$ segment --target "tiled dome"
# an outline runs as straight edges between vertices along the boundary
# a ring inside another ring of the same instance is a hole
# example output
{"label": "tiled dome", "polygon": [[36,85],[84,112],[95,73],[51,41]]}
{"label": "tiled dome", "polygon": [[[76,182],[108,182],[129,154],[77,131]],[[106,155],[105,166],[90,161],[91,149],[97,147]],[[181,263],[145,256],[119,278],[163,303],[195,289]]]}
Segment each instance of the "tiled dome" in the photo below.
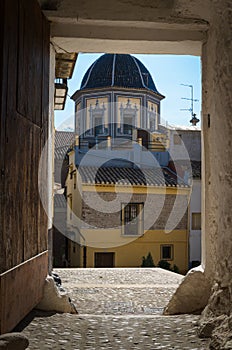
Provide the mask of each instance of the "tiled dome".
{"label": "tiled dome", "polygon": [[128,54],[104,54],[92,64],[86,72],[82,81],[80,90],[96,88],[113,87],[133,88],[140,89],[148,89],[160,95],[160,94],[157,90],[152,78],[149,72],[143,64],[136,58]]}

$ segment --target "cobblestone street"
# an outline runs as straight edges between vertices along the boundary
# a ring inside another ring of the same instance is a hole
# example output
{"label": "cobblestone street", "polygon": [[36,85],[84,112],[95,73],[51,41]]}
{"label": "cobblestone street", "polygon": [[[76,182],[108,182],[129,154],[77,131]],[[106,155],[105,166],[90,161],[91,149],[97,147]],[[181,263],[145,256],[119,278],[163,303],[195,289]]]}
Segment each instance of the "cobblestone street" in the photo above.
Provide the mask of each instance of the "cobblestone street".
{"label": "cobblestone street", "polygon": [[163,309],[180,282],[183,276],[157,268],[129,269],[56,269],[55,272],[59,274],[62,280],[62,286],[68,291],[78,310],[79,315],[46,313],[34,311],[29,315],[28,323],[22,332],[29,338],[30,344],[29,349],[70,349],[74,350],[81,349],[118,349],[122,350],[133,349],[149,349],[204,350],[208,348],[208,341],[197,338],[197,323],[199,316],[195,315],[161,316]]}

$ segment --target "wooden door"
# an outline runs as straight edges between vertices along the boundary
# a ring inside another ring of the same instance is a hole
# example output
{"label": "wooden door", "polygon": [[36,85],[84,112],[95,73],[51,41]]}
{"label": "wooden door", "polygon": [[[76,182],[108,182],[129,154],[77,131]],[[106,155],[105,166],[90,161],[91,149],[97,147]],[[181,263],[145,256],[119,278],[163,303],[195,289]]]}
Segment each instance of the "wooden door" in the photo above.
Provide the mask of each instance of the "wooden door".
{"label": "wooden door", "polygon": [[[0,204],[0,242],[1,246],[0,265],[0,333],[9,331],[37,304],[42,295],[44,282],[47,272],[48,259],[47,252],[47,217],[40,200],[38,185],[38,176],[40,155],[47,138],[48,130],[49,82],[49,42],[50,38],[48,22],[44,16],[36,0],[2,0],[0,4],[0,25],[1,29],[0,38],[0,138],[0,167],[1,171]],[[44,183],[46,188],[47,173],[44,168]]]}
{"label": "wooden door", "polygon": [[95,267],[97,268],[101,268],[114,267],[114,253],[112,252],[107,252],[103,253],[95,253]]}

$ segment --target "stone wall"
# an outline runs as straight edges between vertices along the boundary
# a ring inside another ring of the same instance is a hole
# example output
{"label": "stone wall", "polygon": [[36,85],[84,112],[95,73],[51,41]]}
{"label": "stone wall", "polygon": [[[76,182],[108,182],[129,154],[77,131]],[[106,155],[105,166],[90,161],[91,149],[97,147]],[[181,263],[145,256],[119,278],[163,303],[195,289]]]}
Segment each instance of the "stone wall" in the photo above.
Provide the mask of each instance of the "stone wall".
{"label": "stone wall", "polygon": [[232,1],[212,1],[210,24],[207,41],[203,47],[203,54],[202,58],[203,68],[203,124],[204,138],[205,182],[204,203],[205,214],[203,248],[205,252],[205,273],[213,282],[213,288],[211,297],[202,317],[202,335],[212,335],[211,349],[231,349],[231,320],[232,298],[232,221],[231,217],[232,203],[232,161],[232,149],[231,145],[232,125],[231,111],[232,107],[232,91],[231,87],[232,77],[232,51],[231,47],[232,35]]}
{"label": "stone wall", "polygon": [[[118,201],[114,201],[116,196],[115,193],[105,192],[100,192],[96,193],[92,192],[83,192],[82,197],[82,219],[86,225],[92,225],[98,228],[111,228],[121,226],[121,206]],[[181,195],[181,207],[180,203],[174,208],[174,204],[176,200],[176,195],[170,194],[166,195],[154,194],[148,196],[145,194],[133,194],[130,201],[132,203],[143,203],[148,202],[144,214],[144,215],[149,216],[157,217],[157,219],[149,228],[152,230],[163,230],[165,227],[172,210],[175,216],[179,215],[181,219],[173,229],[184,230],[188,228],[188,213],[187,209],[182,216],[182,203],[187,207],[188,203],[187,200],[187,196]],[[109,202],[111,210],[110,214],[96,210],[88,205],[87,203],[99,203],[99,196],[105,203]],[[121,203],[128,203],[128,197],[126,193],[124,194],[120,193]]]}
{"label": "stone wall", "polygon": [[232,49],[231,45],[232,35],[232,1],[221,0],[208,2],[209,28],[206,39],[203,44],[202,53],[202,93],[203,109],[202,113],[203,139],[203,167],[202,171],[203,177],[202,206],[203,217],[202,230],[202,271],[193,271],[187,275],[184,281],[175,294],[168,307],[173,306],[176,300],[183,294],[184,286],[188,286],[190,291],[194,291],[194,283],[198,280],[198,289],[192,296],[189,292],[188,305],[193,304],[197,293],[200,300],[207,289],[212,286],[211,293],[208,303],[202,314],[200,332],[200,336],[212,337],[210,349],[232,349],[231,313],[232,305],[232,237],[232,221],[231,217],[232,199],[232,149],[231,145],[232,125],[231,111],[232,107],[232,92],[231,88],[232,74]]}

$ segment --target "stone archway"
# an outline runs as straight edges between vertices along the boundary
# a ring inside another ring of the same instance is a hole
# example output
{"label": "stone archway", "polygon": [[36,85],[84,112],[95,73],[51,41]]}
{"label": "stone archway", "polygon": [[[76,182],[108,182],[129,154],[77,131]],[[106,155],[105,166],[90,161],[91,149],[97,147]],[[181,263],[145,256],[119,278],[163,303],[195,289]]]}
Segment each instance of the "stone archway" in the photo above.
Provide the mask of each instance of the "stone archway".
{"label": "stone archway", "polygon": [[[144,3],[134,0],[129,3],[122,1],[104,3],[100,6],[93,4],[88,1],[76,7],[72,0],[68,5],[61,1],[55,17],[51,11],[44,12],[52,22],[52,40],[57,50],[73,50],[87,52],[100,52],[145,53],[196,54],[202,56],[203,86],[202,90],[203,104],[202,110],[203,140],[204,149],[203,154],[203,214],[202,255],[203,259],[201,271],[189,274],[185,281],[191,292],[187,300],[195,302],[194,296],[199,299],[206,290],[209,295],[210,286],[214,286],[208,305],[204,313],[204,321],[221,315],[230,315],[231,293],[231,230],[231,144],[230,137],[232,129],[230,114],[232,97],[230,86],[232,70],[230,66],[231,58],[231,49],[229,43],[231,39],[231,4],[227,1],[216,2],[186,1],[168,2],[156,1]],[[202,289],[193,288],[195,284],[201,284]],[[225,316],[223,321],[229,321]],[[208,300],[207,296],[202,304]],[[182,298],[181,290],[182,285],[179,292]]]}

